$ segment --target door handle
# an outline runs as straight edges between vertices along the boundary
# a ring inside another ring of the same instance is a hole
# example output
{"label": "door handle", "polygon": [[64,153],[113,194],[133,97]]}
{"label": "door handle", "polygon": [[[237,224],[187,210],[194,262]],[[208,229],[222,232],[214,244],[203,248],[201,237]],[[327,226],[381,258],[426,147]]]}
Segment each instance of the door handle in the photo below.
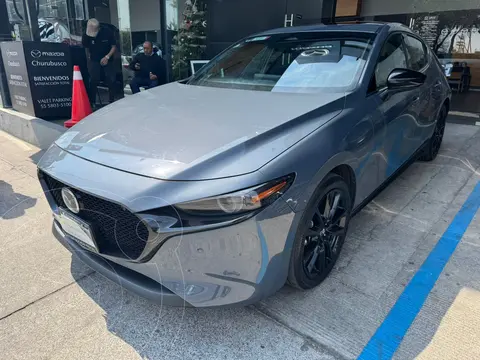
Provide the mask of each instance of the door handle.
{"label": "door handle", "polygon": [[412,103],[416,102],[420,100],[420,97],[418,96],[414,96],[412,99]]}

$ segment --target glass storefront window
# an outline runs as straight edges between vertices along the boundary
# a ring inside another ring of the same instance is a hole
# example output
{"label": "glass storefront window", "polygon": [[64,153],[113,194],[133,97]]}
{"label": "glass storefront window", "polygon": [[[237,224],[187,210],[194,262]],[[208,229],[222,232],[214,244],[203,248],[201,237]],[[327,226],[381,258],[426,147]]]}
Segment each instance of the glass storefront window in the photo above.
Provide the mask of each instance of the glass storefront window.
{"label": "glass storefront window", "polygon": [[11,23],[19,23],[24,21],[24,14],[25,14],[23,5],[23,1],[19,0],[6,0],[7,8],[9,19]]}
{"label": "glass storefront window", "polygon": [[[449,10],[448,8],[443,11],[432,2],[430,8],[428,2],[422,2],[422,9],[427,11],[417,13],[408,11],[407,5],[405,11],[400,13],[398,7],[391,7],[399,13],[388,14],[388,6],[378,7],[373,6],[379,0],[364,0],[361,7],[367,11],[378,9],[384,13],[379,15],[371,14],[366,17],[359,16],[358,20],[366,20],[398,22],[410,27],[415,32],[423,38],[426,43],[437,56],[444,70],[453,92],[451,110],[462,113],[480,113],[480,8],[469,9],[469,2],[461,1],[456,4],[457,10]],[[415,40],[407,39],[407,44]]]}
{"label": "glass storefront window", "polygon": [[78,20],[85,20],[85,7],[84,0],[74,0],[75,15],[75,19]]}
{"label": "glass storefront window", "polygon": [[[73,45],[79,45],[82,28],[81,22],[85,20],[84,0],[35,0],[40,36],[41,41],[52,42],[64,42]],[[24,0],[7,0],[7,9],[10,22],[14,29],[17,40],[30,40],[24,8]],[[68,4],[70,1],[74,5],[70,14]]]}
{"label": "glass storefront window", "polygon": [[[143,50],[142,45],[145,40],[153,41],[156,51],[167,61],[172,80],[183,80],[192,74],[192,61],[201,66],[203,60],[208,60],[238,40],[253,33],[276,27],[315,24],[323,17],[321,2],[309,0],[252,0],[230,1],[186,0],[33,0],[37,6],[42,41],[67,42],[73,45],[78,45],[88,17],[95,17],[102,23],[115,27],[122,59],[124,77],[126,85],[133,74],[128,69],[128,61],[137,53]],[[453,90],[452,111],[480,113],[480,6],[473,0],[448,1],[430,0],[399,2],[391,0],[337,0],[337,22],[357,20],[395,22],[402,23],[421,36],[429,47],[438,57]],[[6,0],[9,19],[18,39],[30,39],[29,30],[26,24],[24,12],[24,0]],[[406,47],[407,56],[413,57],[422,50],[417,44],[413,43]],[[415,67],[420,69],[423,59],[417,58]],[[416,41],[406,38],[405,44]]]}
{"label": "glass storefront window", "polygon": [[131,36],[130,15],[130,11],[129,6],[130,4],[128,0],[117,0],[118,22],[118,26],[120,33],[120,38],[121,40],[120,45],[121,51],[123,56],[131,56],[132,47]]}
{"label": "glass storefront window", "polygon": [[8,15],[10,23],[14,31],[14,36],[16,40],[24,39],[28,39],[30,38],[28,26],[26,24],[25,17],[26,19],[24,5],[22,0],[6,0]]}
{"label": "glass storefront window", "polygon": [[38,6],[38,18],[54,18],[62,20],[67,23],[69,16],[67,6],[67,0],[40,0],[37,2]]}
{"label": "glass storefront window", "polygon": [[[134,71],[129,68],[129,65],[134,56],[143,52],[143,43],[148,40],[152,42],[154,50],[157,56],[163,56],[163,49],[161,35],[162,18],[161,15],[161,1],[157,0],[116,0],[113,4],[111,0],[110,6],[112,14],[112,24],[118,27],[120,34],[120,47],[124,87],[128,85],[134,76]],[[128,94],[130,90],[128,86],[124,91]]]}

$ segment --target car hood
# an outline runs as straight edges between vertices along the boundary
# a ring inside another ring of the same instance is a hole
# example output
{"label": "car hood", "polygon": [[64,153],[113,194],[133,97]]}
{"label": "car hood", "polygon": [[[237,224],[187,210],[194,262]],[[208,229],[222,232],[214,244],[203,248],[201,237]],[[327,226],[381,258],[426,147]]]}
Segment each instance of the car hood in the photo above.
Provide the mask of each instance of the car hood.
{"label": "car hood", "polygon": [[173,83],[129,96],[101,109],[83,120],[61,136],[56,142],[59,147],[84,159],[124,171],[165,180],[204,180],[239,175],[255,171],[335,116],[344,108],[344,94],[294,94],[224,89],[186,85]]}

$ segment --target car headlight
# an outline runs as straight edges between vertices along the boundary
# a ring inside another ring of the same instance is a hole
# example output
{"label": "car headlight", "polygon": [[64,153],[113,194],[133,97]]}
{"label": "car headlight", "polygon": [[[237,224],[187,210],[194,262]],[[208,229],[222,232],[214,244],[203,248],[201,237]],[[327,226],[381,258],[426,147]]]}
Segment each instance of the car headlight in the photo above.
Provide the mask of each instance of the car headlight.
{"label": "car headlight", "polygon": [[290,186],[294,179],[294,175],[289,175],[282,178],[271,181],[257,186],[232,193],[217,196],[188,202],[177,204],[174,206],[187,213],[198,215],[219,215],[238,214],[253,211],[264,207],[272,203],[281,196]]}

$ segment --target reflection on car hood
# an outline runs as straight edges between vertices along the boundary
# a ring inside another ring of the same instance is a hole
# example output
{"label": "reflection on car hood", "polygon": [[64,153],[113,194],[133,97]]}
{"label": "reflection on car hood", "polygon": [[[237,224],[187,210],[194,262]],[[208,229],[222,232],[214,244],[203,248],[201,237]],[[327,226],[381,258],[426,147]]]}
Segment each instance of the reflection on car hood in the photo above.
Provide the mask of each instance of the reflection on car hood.
{"label": "reflection on car hood", "polygon": [[199,180],[226,177],[248,173],[256,170],[342,111],[344,94],[292,94],[209,88],[172,83],[125,98],[94,113],[62,135],[56,142],[58,146],[71,153],[88,160],[117,169],[160,179],[183,180]]}

